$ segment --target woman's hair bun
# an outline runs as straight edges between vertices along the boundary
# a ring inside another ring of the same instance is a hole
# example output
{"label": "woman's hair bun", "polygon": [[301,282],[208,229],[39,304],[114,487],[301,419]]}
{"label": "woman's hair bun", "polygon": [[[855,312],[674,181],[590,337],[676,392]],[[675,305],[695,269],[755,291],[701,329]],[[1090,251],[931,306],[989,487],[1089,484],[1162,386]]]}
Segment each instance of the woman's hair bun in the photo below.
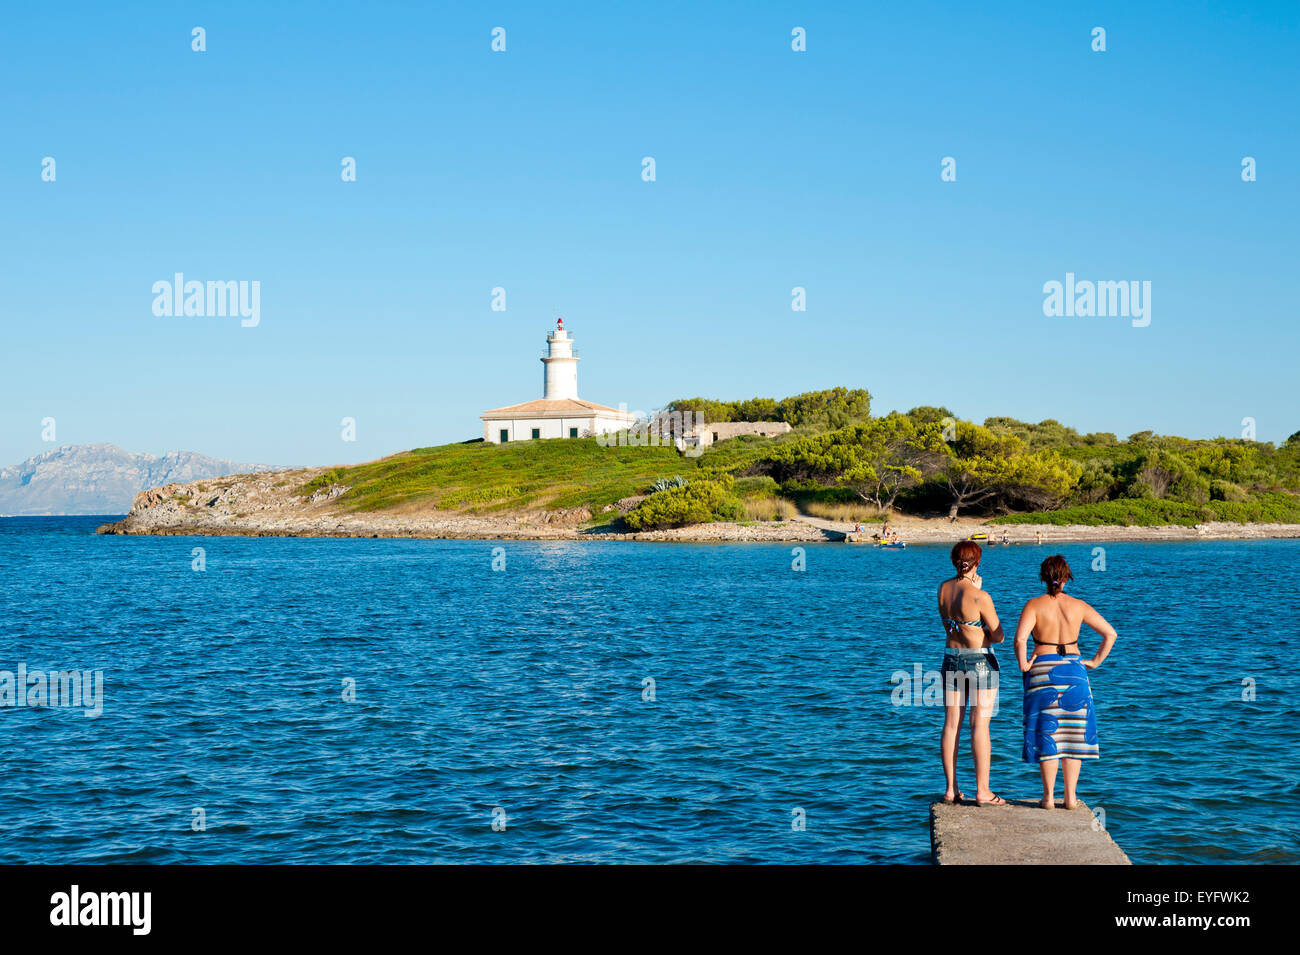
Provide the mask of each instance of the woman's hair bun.
{"label": "woman's hair bun", "polygon": [[1064,585],[1067,581],[1073,580],[1073,576],[1068,564],[1062,555],[1053,555],[1043,561],[1040,568],[1040,578],[1047,586],[1048,594],[1057,594],[1061,592]]}
{"label": "woman's hair bun", "polygon": [[981,557],[981,551],[978,544],[971,541],[961,541],[954,546],[950,554],[950,558],[953,565],[960,573],[964,573],[979,564]]}

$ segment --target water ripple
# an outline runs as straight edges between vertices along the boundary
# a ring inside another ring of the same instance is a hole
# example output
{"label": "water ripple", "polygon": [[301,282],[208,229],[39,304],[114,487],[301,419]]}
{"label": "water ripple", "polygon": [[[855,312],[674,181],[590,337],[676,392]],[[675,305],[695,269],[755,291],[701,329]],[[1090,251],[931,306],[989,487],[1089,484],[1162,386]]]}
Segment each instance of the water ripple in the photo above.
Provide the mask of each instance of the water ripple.
{"label": "water ripple", "polygon": [[[272,863],[572,862],[915,863],[928,861],[927,803],[943,786],[937,756],[938,708],[893,705],[894,675],[937,666],[943,644],[933,618],[933,585],[949,568],[942,547],[887,554],[835,545],[807,546],[808,571],[791,571],[789,547],[546,542],[507,544],[507,571],[492,571],[492,542],[93,537],[93,519],[0,519],[0,594],[5,631],[0,669],[103,669],[104,714],[89,720],[78,709],[2,708],[0,862]],[[1090,546],[1065,549],[1079,573],[1075,591],[1101,608],[1122,633],[1112,660],[1093,676],[1104,759],[1086,766],[1080,790],[1135,862],[1300,862],[1300,785],[1287,768],[1297,751],[1297,677],[1289,662],[1295,615],[1275,601],[1276,568],[1295,564],[1300,542],[1108,544],[1106,572],[1089,574]],[[1038,773],[1019,761],[1019,688],[1011,655],[1004,650],[1000,710],[994,718],[994,787],[1008,797],[1034,797]],[[1038,547],[990,548],[982,572],[1004,618],[1035,592]],[[191,571],[191,547],[206,548],[208,571]],[[967,747],[963,742],[962,783],[970,792]]]}

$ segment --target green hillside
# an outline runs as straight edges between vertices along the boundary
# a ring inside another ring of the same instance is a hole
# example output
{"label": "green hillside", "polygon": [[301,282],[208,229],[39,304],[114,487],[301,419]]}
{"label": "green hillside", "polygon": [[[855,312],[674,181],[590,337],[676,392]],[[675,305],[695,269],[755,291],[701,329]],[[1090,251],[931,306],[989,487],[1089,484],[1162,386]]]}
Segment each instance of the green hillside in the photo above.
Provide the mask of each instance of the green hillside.
{"label": "green hillside", "polygon": [[670,446],[604,446],[592,438],[488,444],[480,441],[420,449],[323,474],[300,489],[305,496],[336,483],[350,488],[338,500],[342,506],[362,511],[417,506],[484,514],[541,509],[590,508],[594,520],[603,522],[602,508],[628,496],[650,495],[625,521],[630,530],[677,526],[705,521],[784,518],[799,510],[852,521],[890,512],[981,516],[1005,522],[1142,525],[1187,524],[1215,521],[1300,523],[1300,431],[1280,446],[1241,438],[1189,439],[1143,432],[1122,440],[1109,433],[1082,434],[1053,420],[1032,424],[1001,416],[979,424],[959,419],[945,408],[923,407],[873,418],[865,390],[838,388],[786,398],[725,402],[696,398],[673,403],[668,410],[702,412],[712,421],[783,420],[793,431],[776,438],[744,436],[721,442],[695,457],[683,456]]}
{"label": "green hillside", "polygon": [[353,467],[336,468],[317,477],[302,488],[304,495],[335,483],[351,487],[339,502],[356,510],[378,510],[413,504],[481,514],[538,507],[553,509],[587,506],[595,511],[622,498],[644,492],[658,478],[683,472],[690,464],[671,447],[601,447],[593,437],[491,444],[482,441],[417,449]]}

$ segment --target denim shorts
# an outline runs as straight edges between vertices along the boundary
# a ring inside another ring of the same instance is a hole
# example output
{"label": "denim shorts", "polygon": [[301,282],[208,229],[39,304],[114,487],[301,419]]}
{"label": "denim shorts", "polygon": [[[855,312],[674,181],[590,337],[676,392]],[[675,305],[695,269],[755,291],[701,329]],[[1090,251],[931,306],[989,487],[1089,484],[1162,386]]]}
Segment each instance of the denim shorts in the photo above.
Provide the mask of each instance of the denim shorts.
{"label": "denim shorts", "polygon": [[997,689],[998,685],[999,664],[992,650],[987,648],[968,649],[964,648],[946,648],[941,669],[946,690],[963,686],[983,690]]}

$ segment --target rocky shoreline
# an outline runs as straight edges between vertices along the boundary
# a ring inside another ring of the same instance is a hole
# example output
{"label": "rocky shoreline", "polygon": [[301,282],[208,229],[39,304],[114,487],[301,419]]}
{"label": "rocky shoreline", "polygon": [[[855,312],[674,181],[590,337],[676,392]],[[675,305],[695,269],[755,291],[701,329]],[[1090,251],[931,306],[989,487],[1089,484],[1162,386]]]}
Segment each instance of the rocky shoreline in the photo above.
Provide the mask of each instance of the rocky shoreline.
{"label": "rocky shoreline", "polygon": [[[801,516],[785,521],[705,524],[645,532],[613,532],[607,524],[593,528],[590,521],[600,517],[583,508],[554,511],[538,510],[487,517],[415,507],[370,512],[347,510],[337,500],[348,488],[335,484],[304,497],[298,489],[328,468],[315,468],[283,472],[245,474],[153,488],[138,495],[124,519],[98,528],[100,534],[172,536],[337,537],[522,540],[617,540],[703,542],[819,542],[864,537],[866,547],[875,524],[857,536],[854,524]],[[1011,544],[1043,542],[1083,542],[1300,538],[1300,525],[1212,523],[1194,526],[1128,527],[1113,526],[993,525],[978,519],[923,518],[900,516],[891,522],[906,543],[950,544],[976,533],[986,533],[997,545],[1005,532]],[[606,508],[612,521],[624,507]]]}

